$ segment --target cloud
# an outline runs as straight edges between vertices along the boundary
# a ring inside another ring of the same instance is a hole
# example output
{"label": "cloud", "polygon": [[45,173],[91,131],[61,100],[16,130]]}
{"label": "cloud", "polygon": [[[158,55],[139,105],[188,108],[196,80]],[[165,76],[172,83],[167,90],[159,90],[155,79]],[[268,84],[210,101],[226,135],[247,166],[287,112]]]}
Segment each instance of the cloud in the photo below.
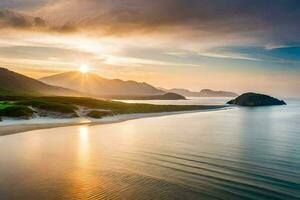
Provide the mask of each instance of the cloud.
{"label": "cloud", "polygon": [[12,29],[33,31],[48,32],[53,32],[66,33],[75,32],[76,28],[68,24],[58,25],[51,24],[49,23],[45,20],[40,17],[36,17],[17,12],[9,10],[0,10],[0,29]]}
{"label": "cloud", "polygon": [[270,50],[284,48],[291,47],[287,45],[270,44],[266,44],[265,47],[266,50]]}
{"label": "cloud", "polygon": [[[16,9],[25,11],[30,14],[45,19],[53,27],[47,31],[55,31],[68,33],[77,31],[99,36],[113,36],[122,37],[130,35],[164,34],[166,35],[171,34],[173,38],[192,40],[201,46],[205,43],[218,43],[223,44],[222,41],[226,41],[230,45],[257,45],[266,46],[269,44],[275,44],[280,46],[290,42],[298,41],[300,37],[300,28],[297,21],[300,17],[300,2],[297,0],[273,0],[271,4],[269,0],[245,0],[241,1],[233,0],[152,0],[87,0],[83,1],[79,0],[44,0],[40,1],[36,0],[23,1],[10,0],[1,3],[12,9]],[[20,24],[24,26],[27,24],[21,21]]]}
{"label": "cloud", "polygon": [[187,38],[202,45],[202,43],[221,43],[226,40],[229,45],[245,45],[243,44],[265,46],[268,48],[269,44],[274,44],[277,46],[281,46],[291,42],[298,42],[300,37],[300,28],[297,21],[300,17],[300,2],[297,0],[273,0],[272,4],[267,0],[245,0],[241,1],[233,0],[152,0],[87,0],[83,1],[79,0],[9,0],[0,2],[1,7],[23,11],[30,15],[37,17],[36,22],[28,22],[27,18],[20,17],[11,19],[6,22],[8,26],[25,28],[38,26],[42,26],[46,20],[50,28],[42,30],[66,33],[81,32],[99,36],[113,36],[122,37],[130,35],[165,34],[177,35],[182,38]]}
{"label": "cloud", "polygon": [[0,8],[5,9],[23,10],[31,10],[46,6],[57,3],[57,2],[61,0],[0,0]]}
{"label": "cloud", "polygon": [[0,24],[2,28],[5,27],[21,28],[40,27],[46,26],[46,22],[40,18],[38,17],[30,17],[23,15],[7,10],[2,10],[4,11],[0,11]]}
{"label": "cloud", "polygon": [[244,55],[239,53],[223,53],[207,52],[203,52],[198,54],[201,56],[203,56],[215,58],[222,58],[231,59],[240,60],[257,61],[263,61],[263,60],[258,58],[252,57],[248,55]]}
{"label": "cloud", "polygon": [[[278,91],[280,87],[285,91],[292,87],[296,93],[299,89],[299,48],[289,48],[300,45],[300,28],[299,24],[300,12],[300,0],[294,0],[188,0],[0,0],[0,8],[5,10],[0,11],[0,65],[20,67],[31,69],[73,70],[82,63],[86,63],[95,68],[101,75],[110,77],[140,80],[168,87],[184,86],[198,89],[203,86],[219,89],[235,89],[239,87],[245,89],[254,89],[269,88]],[[254,75],[257,81],[254,86],[250,80]],[[277,86],[269,86],[277,82]]]}
{"label": "cloud", "polygon": [[75,59],[73,58],[87,58],[91,59],[92,58],[92,54],[90,53],[82,52],[74,50],[62,48],[54,47],[48,47],[28,46],[11,46],[7,47],[0,47],[0,52],[1,56],[0,57],[2,57],[9,58],[7,57],[18,59],[20,58],[25,59],[30,59],[35,60],[33,59],[46,60],[64,60],[71,61]]}

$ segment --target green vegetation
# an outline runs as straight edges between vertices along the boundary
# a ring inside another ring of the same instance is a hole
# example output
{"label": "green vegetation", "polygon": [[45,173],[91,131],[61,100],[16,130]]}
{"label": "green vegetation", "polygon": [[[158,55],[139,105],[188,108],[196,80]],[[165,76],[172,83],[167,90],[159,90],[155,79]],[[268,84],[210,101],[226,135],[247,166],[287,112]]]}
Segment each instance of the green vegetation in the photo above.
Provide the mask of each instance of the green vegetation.
{"label": "green vegetation", "polygon": [[34,113],[35,112],[31,109],[25,106],[17,105],[13,105],[4,108],[0,110],[0,116],[10,117],[14,117],[31,118]]}
{"label": "green vegetation", "polygon": [[[32,117],[33,113],[33,111],[31,109],[26,106],[15,105],[11,103],[5,101],[1,101],[3,102],[0,102],[0,116],[11,117],[21,117],[28,118]],[[0,120],[1,122],[1,118]]]}
{"label": "green vegetation", "polygon": [[[43,96],[39,97],[33,96],[0,96],[1,103],[0,104],[3,109],[0,109],[0,116],[16,117],[20,116],[24,116],[28,117],[32,116],[33,112],[29,107],[29,106],[40,109],[59,113],[64,114],[72,114],[72,116],[77,116],[75,111],[78,105],[88,109],[99,109],[99,110],[91,111],[87,114],[89,117],[98,118],[114,114],[123,114],[144,113],[167,112],[182,111],[186,111],[208,109],[222,108],[224,106],[214,106],[192,105],[163,105],[141,104],[133,104],[125,103],[114,101],[82,97]],[[8,103],[3,101],[12,101],[15,103]],[[98,111],[100,110],[105,110],[107,111]]]}
{"label": "green vegetation", "polygon": [[4,102],[0,102],[0,110],[1,110],[12,105],[13,104],[8,103],[10,102],[2,101]]}
{"label": "green vegetation", "polygon": [[64,113],[67,114],[71,113],[75,113],[75,111],[77,108],[76,106],[66,103],[51,101],[44,100],[40,99],[34,99],[30,100],[27,100],[16,102],[17,105],[31,106],[36,108],[48,111]]}
{"label": "green vegetation", "polygon": [[[75,106],[77,105],[93,109],[97,109],[110,110],[116,114],[139,113],[144,113],[165,112],[179,111],[192,110],[198,110],[205,109],[220,108],[224,106],[213,106],[191,105],[163,105],[141,104],[132,104],[113,101],[96,99],[84,97],[70,97],[52,96],[50,97],[30,97],[32,98],[26,97],[28,102],[33,102],[37,101],[39,102],[54,103]],[[24,106],[24,101],[21,101],[17,104],[22,104],[22,102]]]}
{"label": "green vegetation", "polygon": [[95,110],[91,111],[88,113],[87,114],[88,117],[94,118],[98,119],[106,116],[111,116],[114,114],[110,111],[104,111]]}

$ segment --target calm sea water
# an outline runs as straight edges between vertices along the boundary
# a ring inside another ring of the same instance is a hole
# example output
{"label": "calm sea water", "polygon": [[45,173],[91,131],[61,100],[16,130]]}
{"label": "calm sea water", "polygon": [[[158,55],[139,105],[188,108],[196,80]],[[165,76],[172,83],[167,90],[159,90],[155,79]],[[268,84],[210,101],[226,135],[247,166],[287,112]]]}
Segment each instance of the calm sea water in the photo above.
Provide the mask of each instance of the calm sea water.
{"label": "calm sea water", "polygon": [[230,98],[211,97],[188,97],[187,100],[147,100],[148,101],[142,100],[122,100],[122,102],[131,103],[145,103],[156,104],[161,105],[159,104],[178,105],[222,105],[232,99],[232,98],[228,97]]}
{"label": "calm sea water", "polygon": [[300,101],[290,100],[287,106],[283,106],[256,108],[235,108],[227,110],[206,112],[140,119],[113,124],[90,126],[77,126],[33,131],[19,134],[0,137],[0,199],[273,199],[300,199]]}

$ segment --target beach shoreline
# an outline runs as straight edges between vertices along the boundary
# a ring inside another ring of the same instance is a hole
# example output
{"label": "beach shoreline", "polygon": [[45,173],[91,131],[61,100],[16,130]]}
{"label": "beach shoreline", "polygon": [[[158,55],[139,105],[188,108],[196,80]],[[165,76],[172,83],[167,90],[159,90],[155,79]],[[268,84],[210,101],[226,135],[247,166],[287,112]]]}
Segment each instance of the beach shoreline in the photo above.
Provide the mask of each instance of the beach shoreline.
{"label": "beach shoreline", "polygon": [[118,123],[130,120],[145,118],[158,117],[172,115],[185,114],[203,112],[208,112],[224,110],[229,109],[230,108],[226,106],[222,107],[207,109],[188,111],[168,112],[150,113],[128,114],[122,114],[109,117],[105,117],[100,119],[81,119],[75,121],[71,119],[69,121],[64,119],[65,122],[61,122],[57,119],[48,121],[51,123],[37,123],[34,119],[29,123],[24,123],[3,125],[2,126],[0,122],[0,136],[4,136],[14,134],[26,132],[35,130],[55,128],[72,126],[83,125],[87,125],[91,126],[94,125],[107,124]]}

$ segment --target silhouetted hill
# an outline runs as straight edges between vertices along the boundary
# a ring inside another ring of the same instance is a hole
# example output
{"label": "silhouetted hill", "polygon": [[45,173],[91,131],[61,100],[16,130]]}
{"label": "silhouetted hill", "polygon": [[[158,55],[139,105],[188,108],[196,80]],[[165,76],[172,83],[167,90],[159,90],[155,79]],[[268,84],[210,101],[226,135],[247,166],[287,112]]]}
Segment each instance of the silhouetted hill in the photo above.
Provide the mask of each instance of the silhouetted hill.
{"label": "silhouetted hill", "polygon": [[134,81],[125,81],[117,79],[109,79],[103,78],[93,73],[88,73],[84,74],[79,72],[67,72],[51,76],[45,77],[40,80],[48,84],[59,86],[87,93],[95,96],[111,98],[111,97],[124,96],[144,96],[161,95],[165,93],[165,92],[158,89],[148,84]]}
{"label": "silhouetted hill", "polygon": [[201,95],[199,96],[210,97],[235,97],[239,95],[233,92],[225,91],[216,91],[208,89],[204,89],[202,90],[201,90],[199,94]]}
{"label": "silhouetted hill", "polygon": [[239,95],[235,93],[234,92],[224,91],[216,91],[208,89],[204,89],[199,92],[193,92],[186,89],[179,89],[175,88],[167,91],[172,92],[185,96],[186,97],[235,97]]}
{"label": "silhouetted hill", "polygon": [[257,106],[261,106],[280,105],[286,105],[286,104],[283,100],[279,100],[273,97],[267,95],[254,93],[245,93],[234,99],[226,103],[229,104],[233,104],[243,106],[250,106],[252,107]]}
{"label": "silhouetted hill", "polygon": [[79,96],[78,92],[63,88],[49,85],[37,80],[17,73],[9,70],[5,68],[0,68],[0,94],[9,95],[19,94],[34,95],[61,95],[68,96],[70,95]]}

